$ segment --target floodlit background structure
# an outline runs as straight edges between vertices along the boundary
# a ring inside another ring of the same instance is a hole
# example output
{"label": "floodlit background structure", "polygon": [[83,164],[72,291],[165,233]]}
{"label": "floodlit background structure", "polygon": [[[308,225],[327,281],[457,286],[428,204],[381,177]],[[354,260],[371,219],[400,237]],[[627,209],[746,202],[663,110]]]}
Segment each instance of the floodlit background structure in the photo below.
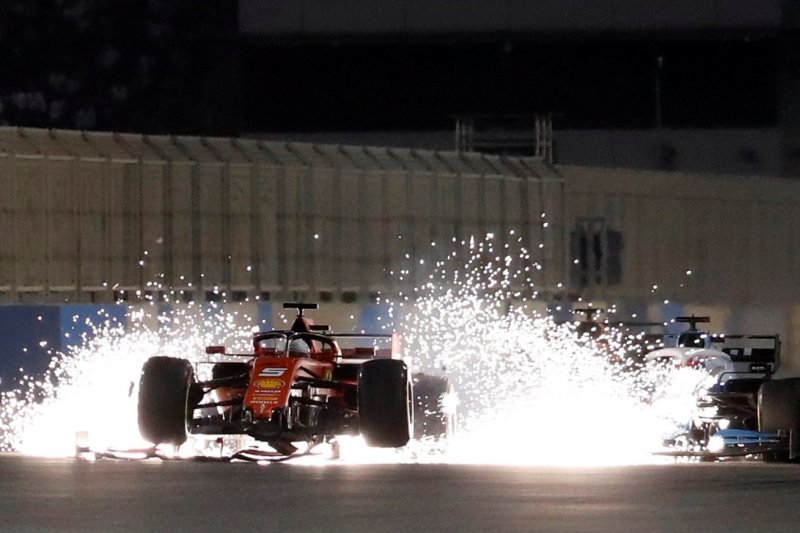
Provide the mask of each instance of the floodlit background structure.
{"label": "floodlit background structure", "polygon": [[[183,302],[307,299],[364,311],[378,293],[395,296],[425,277],[430,244],[516,230],[544,267],[536,281],[545,304],[562,319],[587,302],[617,310],[616,316],[661,322],[685,313],[710,314],[715,331],[782,333],[786,359],[800,361],[798,265],[797,241],[800,155],[798,3],[783,0],[670,3],[651,0],[581,2],[502,0],[437,1],[401,0],[186,2],[149,2],[111,11],[91,1],[78,11],[12,0],[6,10],[7,74],[0,87],[0,175],[0,304],[33,304],[161,301],[172,288]],[[547,117],[545,143],[481,145],[478,116]],[[63,57],[87,57],[78,68],[63,70]],[[272,312],[261,308],[250,313],[266,321]],[[397,268],[411,269],[400,280]]]}
{"label": "floodlit background structure", "polygon": [[[405,264],[407,254],[414,258],[428,256],[433,242],[440,244],[514,230],[547,268],[539,282],[542,290],[554,290],[563,277],[567,262],[560,216],[564,182],[555,170],[538,158],[416,150],[256,141],[220,138],[174,137],[3,128],[0,132],[0,187],[8,192],[2,196],[0,271],[0,288],[7,301],[55,301],[94,302],[137,299],[175,289],[187,300],[239,299],[268,293],[274,299],[294,297],[363,300],[379,292],[389,295],[411,290],[418,278],[391,274]],[[551,231],[543,229],[541,213],[550,213]]]}

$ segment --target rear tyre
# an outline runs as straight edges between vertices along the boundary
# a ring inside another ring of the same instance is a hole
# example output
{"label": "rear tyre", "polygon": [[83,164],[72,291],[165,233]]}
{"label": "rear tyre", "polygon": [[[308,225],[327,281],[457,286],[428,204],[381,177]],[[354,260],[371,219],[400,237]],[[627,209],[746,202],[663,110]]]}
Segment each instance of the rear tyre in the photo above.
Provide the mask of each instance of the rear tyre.
{"label": "rear tyre", "polygon": [[[775,433],[779,430],[800,430],[800,379],[765,380],[759,388],[757,400],[759,432]],[[789,450],[777,450],[763,453],[763,460],[767,462],[789,462]]]}
{"label": "rear tyre", "polygon": [[169,444],[180,445],[187,440],[187,425],[193,401],[192,394],[194,378],[192,367],[188,360],[159,356],[151,358],[144,364],[140,380],[138,402],[138,422],[141,435],[148,441],[154,444]]}
{"label": "rear tyre", "polygon": [[380,447],[400,447],[407,444],[412,433],[413,418],[408,370],[403,361],[390,359],[374,359],[361,364],[358,377],[358,405],[360,432],[369,446]]}
{"label": "rear tyre", "polygon": [[455,422],[455,413],[449,411],[450,407],[446,403],[448,396],[453,394],[453,390],[446,377],[441,377],[419,373],[413,375],[414,411],[414,439],[432,438],[436,439],[449,437],[453,430]]}

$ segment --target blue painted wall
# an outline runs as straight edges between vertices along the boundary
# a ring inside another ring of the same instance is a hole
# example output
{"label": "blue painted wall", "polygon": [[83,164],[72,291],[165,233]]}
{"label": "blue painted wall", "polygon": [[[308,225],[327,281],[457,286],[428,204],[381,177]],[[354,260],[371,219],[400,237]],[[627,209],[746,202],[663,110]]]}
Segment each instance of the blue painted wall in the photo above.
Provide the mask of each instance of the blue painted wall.
{"label": "blue painted wall", "polygon": [[60,349],[61,336],[60,307],[55,305],[10,305],[0,307],[0,390],[7,390],[14,387],[16,380],[21,377],[20,368],[24,368],[26,374],[39,374],[47,368],[53,352]]}
{"label": "blue painted wall", "polygon": [[362,306],[358,329],[366,332],[375,333],[391,333],[394,326],[389,320],[389,316],[388,312],[389,306],[384,304],[370,303]]}
{"label": "blue painted wall", "polygon": [[81,338],[85,335],[90,339],[93,335],[94,329],[102,326],[106,321],[112,326],[127,327],[127,307],[123,305],[112,305],[78,304],[76,305],[65,305],[59,306],[60,314],[60,348],[64,350],[71,346],[78,346],[82,344]]}
{"label": "blue painted wall", "polygon": [[14,389],[21,375],[40,375],[46,370],[52,357],[59,352],[65,352],[69,347],[81,344],[83,334],[91,338],[95,326],[100,326],[107,322],[127,327],[127,308],[122,305],[106,305],[83,304],[79,305],[8,305],[0,306],[0,390]]}

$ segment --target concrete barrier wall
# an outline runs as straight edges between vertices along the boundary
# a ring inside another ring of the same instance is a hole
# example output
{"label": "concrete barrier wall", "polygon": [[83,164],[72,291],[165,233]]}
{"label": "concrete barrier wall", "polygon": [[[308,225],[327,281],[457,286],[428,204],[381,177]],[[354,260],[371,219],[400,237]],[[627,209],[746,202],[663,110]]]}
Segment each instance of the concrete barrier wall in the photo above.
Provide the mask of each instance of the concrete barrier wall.
{"label": "concrete barrier wall", "polygon": [[708,175],[560,166],[565,182],[565,217],[574,228],[581,219],[600,219],[609,228],[620,233],[622,244],[620,255],[622,273],[620,282],[573,288],[589,297],[600,297],[634,299],[663,297],[688,301],[734,305],[790,304],[800,301],[800,286],[796,282],[800,269],[800,255],[795,252],[800,215],[796,207],[800,201],[800,181],[777,178]]}
{"label": "concrete barrier wall", "polygon": [[[687,309],[713,309],[715,330],[748,328],[743,333],[784,333],[788,360],[794,360],[798,311],[800,259],[796,249],[800,184],[788,179],[544,165],[541,160],[394,149],[192,138],[157,138],[0,128],[0,222],[0,302],[19,303],[114,301],[126,291],[128,307],[148,298],[159,300],[170,287],[178,292],[171,301],[260,298],[273,302],[293,299],[366,305],[378,291],[388,295],[410,290],[424,279],[426,270],[413,266],[431,250],[431,242],[516,229],[544,267],[535,280],[545,297],[561,302],[565,308],[593,301],[647,315],[649,320],[667,319]],[[576,236],[584,236],[584,254],[597,264],[589,268],[575,254]],[[402,279],[389,273],[401,264],[411,269]],[[595,253],[594,236],[599,238],[601,254]]]}
{"label": "concrete barrier wall", "polygon": [[395,293],[410,290],[416,280],[414,273],[403,280],[391,275],[405,259],[429,249],[432,242],[515,230],[533,250],[544,238],[538,214],[548,208],[555,237],[548,236],[549,247],[539,254],[552,274],[563,272],[565,257],[559,233],[561,193],[561,180],[553,168],[537,158],[513,158],[449,152],[184,137],[162,137],[0,128],[0,245],[0,302],[94,302],[138,299],[143,292],[183,291],[185,298],[205,302],[211,292],[225,292],[230,300],[267,292],[277,300],[308,294],[315,301],[321,292],[363,300],[376,291]]}

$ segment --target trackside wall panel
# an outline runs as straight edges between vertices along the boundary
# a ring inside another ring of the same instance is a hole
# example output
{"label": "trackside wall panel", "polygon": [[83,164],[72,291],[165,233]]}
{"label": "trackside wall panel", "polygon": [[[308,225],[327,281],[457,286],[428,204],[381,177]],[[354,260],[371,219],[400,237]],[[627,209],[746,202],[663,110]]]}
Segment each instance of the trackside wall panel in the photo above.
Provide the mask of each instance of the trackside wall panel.
{"label": "trackside wall panel", "polygon": [[77,285],[78,267],[79,263],[76,259],[77,249],[76,245],[78,237],[77,184],[74,161],[57,160],[48,162],[48,185],[44,191],[49,211],[47,226],[49,237],[49,278],[51,290],[70,290]]}
{"label": "trackside wall panel", "polygon": [[81,200],[79,208],[79,216],[80,250],[79,254],[80,274],[80,283],[82,287],[98,290],[103,290],[108,284],[106,277],[110,275],[109,268],[109,210],[111,206],[109,199],[109,190],[108,169],[105,162],[95,162],[81,162],[77,170],[78,176],[77,193]]}
{"label": "trackside wall panel", "polygon": [[482,176],[474,175],[468,175],[461,178],[461,189],[463,232],[463,238],[468,239],[474,237],[481,240],[487,231],[485,214],[486,210],[486,204],[484,192],[484,180]]}
{"label": "trackside wall panel", "polygon": [[127,233],[130,228],[126,221],[129,217],[126,198],[136,199],[137,195],[131,196],[125,196],[125,178],[127,174],[123,165],[108,164],[108,210],[109,214],[108,227],[108,255],[105,276],[107,284],[107,290],[111,290],[114,285],[131,283],[126,277],[127,272],[123,266],[130,263],[126,256],[125,250],[130,247],[130,241]]}
{"label": "trackside wall panel", "polygon": [[254,207],[257,214],[253,221],[254,231],[252,246],[253,252],[258,254],[259,259],[253,266],[257,274],[258,289],[263,292],[274,291],[282,287],[282,281],[279,276],[281,254],[277,253],[278,249],[284,246],[284,234],[280,233],[284,221],[279,213],[282,204],[278,194],[279,184],[284,180],[285,168],[272,165],[258,165],[255,183],[257,201]]}
{"label": "trackside wall panel", "polygon": [[[194,211],[199,208],[198,190],[193,183],[199,180],[196,163],[188,162],[177,162],[168,166],[164,184],[165,217],[164,221],[165,269],[163,273],[166,279],[172,279],[181,284],[192,281],[194,288],[204,288],[208,281],[202,276],[202,272],[193,270],[193,254],[201,252],[197,248],[200,244],[194,237],[194,227],[199,221]],[[164,278],[157,272],[157,283],[163,284]]]}
{"label": "trackside wall panel", "polygon": [[798,215],[795,207],[800,199],[800,183],[774,178],[751,178],[567,167],[561,167],[567,189],[564,196],[571,232],[581,218],[601,217],[610,228],[621,233],[623,244],[621,253],[622,277],[619,283],[594,287],[575,287],[575,291],[596,297],[642,297],[658,286],[652,297],[665,300],[680,298],[711,302],[770,302],[776,299],[787,302],[800,298],[800,287],[794,281],[800,267],[796,249]]}
{"label": "trackside wall panel", "polygon": [[460,201],[461,191],[461,181],[458,176],[448,174],[444,175],[439,178],[439,199],[436,238],[437,245],[442,245],[450,241],[454,237],[461,238],[461,216],[462,202]]}
{"label": "trackside wall panel", "polygon": [[340,193],[338,182],[338,172],[333,169],[320,169],[315,172],[313,179],[313,196],[309,198],[310,206],[310,212],[308,218],[307,230],[310,234],[309,244],[314,262],[311,269],[311,283],[327,291],[333,291],[337,285],[335,281],[340,266],[339,262],[340,258],[338,253],[341,236],[331,229],[336,227],[337,218],[340,214],[335,203]]}
{"label": "trackside wall panel", "polygon": [[297,199],[298,182],[305,169],[285,168],[281,174],[277,186],[276,223],[273,229],[276,233],[276,249],[281,249],[282,253],[277,254],[278,261],[276,277],[274,282],[277,287],[285,287],[295,290],[297,281],[296,270],[297,246],[297,230],[294,216]]}
{"label": "trackside wall panel", "polygon": [[483,183],[483,193],[485,200],[486,211],[487,231],[497,234],[501,233],[503,228],[503,221],[506,215],[507,204],[504,197],[501,180],[493,176],[482,176],[481,180]]}
{"label": "trackside wall panel", "polygon": [[18,264],[25,267],[16,269],[17,285],[21,290],[35,290],[47,285],[47,248],[48,238],[46,224],[46,213],[48,212],[47,197],[41,192],[46,190],[47,181],[43,159],[26,159],[17,168],[16,180],[13,194],[16,205],[12,206],[12,213],[16,220],[15,243],[14,247]]}
{"label": "trackside wall panel", "polygon": [[[563,184],[559,181],[540,181],[527,178],[528,189],[538,190],[538,204],[531,204],[528,208],[529,212],[534,214],[534,220],[538,229],[541,247],[538,247],[540,260],[543,267],[538,276],[540,287],[546,291],[562,292],[564,287],[568,286],[566,250],[567,220],[563,200]],[[533,227],[529,232],[533,234]]]}
{"label": "trackside wall panel", "polygon": [[141,222],[136,248],[130,252],[135,258],[135,264],[138,269],[138,283],[130,289],[144,289],[148,284],[159,280],[159,273],[165,272],[167,268],[168,256],[166,250],[166,243],[170,236],[165,232],[172,217],[165,193],[169,181],[170,170],[167,164],[159,162],[157,163],[142,163],[139,168],[141,175]]}
{"label": "trackside wall panel", "polygon": [[[14,203],[13,194],[0,194],[0,286],[9,290],[15,282],[16,276],[14,272],[16,264],[14,249],[16,232],[14,230],[14,215],[11,209]],[[0,158],[0,187],[5,191],[13,191],[16,168],[13,156],[5,155]]]}
{"label": "trackside wall panel", "polygon": [[230,268],[230,282],[233,288],[250,288],[253,280],[252,272],[254,260],[251,254],[251,247],[253,223],[253,206],[251,186],[251,164],[232,164],[228,166],[229,178],[228,190],[229,200],[228,210],[224,214],[228,217],[230,258],[229,263]]}
{"label": "trackside wall panel", "polygon": [[365,245],[365,259],[363,271],[363,283],[368,290],[373,290],[381,289],[385,278],[385,271],[388,266],[385,251],[387,241],[389,237],[385,220],[385,197],[384,189],[386,177],[382,172],[374,173],[360,172],[360,180],[362,184],[360,195],[360,209],[364,215],[364,221],[361,226],[362,240]]}
{"label": "trackside wall panel", "polygon": [[[411,203],[407,207],[409,217],[413,225],[407,230],[406,235],[413,250],[412,256],[415,260],[429,250],[432,239],[431,228],[431,220],[434,215],[432,199],[435,193],[435,186],[433,175],[429,173],[411,175],[409,182]],[[412,276],[415,285],[420,280]],[[415,269],[411,272],[415,274],[419,271]]]}
{"label": "trackside wall panel", "polygon": [[254,295],[317,299],[320,290],[334,299],[361,299],[378,292],[407,294],[428,275],[430,263],[419,260],[436,255],[454,239],[483,238],[488,230],[496,234],[515,228],[531,241],[541,240],[530,210],[546,196],[535,174],[517,175],[525,166],[506,158],[373,148],[366,149],[239,140],[7,129],[1,131],[16,153],[1,156],[0,240],[0,299],[11,301],[68,301],[80,303],[126,299],[152,298],[166,303],[177,298],[168,292],[179,291],[178,300],[207,299],[211,292],[235,292],[236,299]]}
{"label": "trackside wall panel", "polygon": [[229,258],[230,235],[227,216],[230,211],[228,181],[225,177],[223,166],[218,164],[198,166],[197,196],[198,206],[192,206],[192,271],[199,270],[203,278],[205,289],[220,292],[226,291],[229,286],[229,277],[225,267],[230,265]]}
{"label": "trackside wall panel", "polygon": [[342,290],[354,290],[361,286],[361,279],[365,270],[367,244],[362,233],[365,224],[364,213],[360,211],[361,200],[364,194],[362,181],[358,172],[342,171],[339,174],[339,183],[342,193],[339,198],[340,202],[340,214],[338,227],[341,234],[339,249],[334,252],[336,257],[335,262],[339,264],[340,279],[339,283]]}
{"label": "trackside wall panel", "polygon": [[412,240],[408,238],[408,233],[413,230],[415,222],[408,212],[412,201],[408,192],[410,188],[410,174],[406,172],[402,173],[394,172],[387,175],[387,188],[389,201],[387,211],[389,231],[389,239],[387,243],[388,254],[391,261],[389,280],[386,284],[398,293],[408,291],[411,286],[408,276],[401,275],[400,271],[407,262],[404,255],[411,253],[413,244]]}

